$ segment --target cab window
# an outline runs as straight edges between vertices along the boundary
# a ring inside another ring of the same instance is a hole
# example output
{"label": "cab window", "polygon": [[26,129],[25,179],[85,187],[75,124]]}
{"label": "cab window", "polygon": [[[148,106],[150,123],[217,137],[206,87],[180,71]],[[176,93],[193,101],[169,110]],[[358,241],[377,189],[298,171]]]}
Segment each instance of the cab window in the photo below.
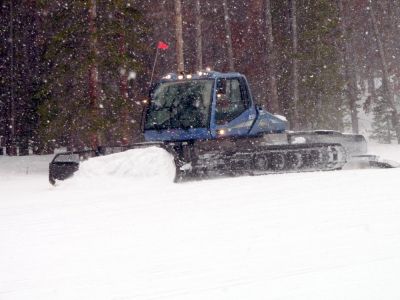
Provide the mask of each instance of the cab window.
{"label": "cab window", "polygon": [[233,120],[245,111],[248,107],[248,99],[246,91],[240,79],[236,78],[228,79],[222,78],[217,81],[217,89],[216,112],[216,123],[219,125],[225,124]]}

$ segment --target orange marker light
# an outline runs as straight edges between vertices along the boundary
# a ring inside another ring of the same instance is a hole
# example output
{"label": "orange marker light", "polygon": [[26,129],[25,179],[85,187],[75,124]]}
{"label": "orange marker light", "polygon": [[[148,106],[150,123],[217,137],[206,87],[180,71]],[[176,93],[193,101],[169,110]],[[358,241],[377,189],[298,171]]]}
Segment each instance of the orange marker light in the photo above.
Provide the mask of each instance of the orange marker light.
{"label": "orange marker light", "polygon": [[226,131],[224,129],[220,129],[216,132],[220,135],[225,135]]}

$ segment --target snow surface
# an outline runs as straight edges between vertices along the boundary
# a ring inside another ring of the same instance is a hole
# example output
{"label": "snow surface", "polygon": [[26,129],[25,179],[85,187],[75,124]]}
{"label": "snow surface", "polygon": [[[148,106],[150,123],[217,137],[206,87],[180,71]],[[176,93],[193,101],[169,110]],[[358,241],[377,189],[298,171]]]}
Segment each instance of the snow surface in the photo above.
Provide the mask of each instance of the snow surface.
{"label": "snow surface", "polygon": [[151,180],[152,185],[155,180],[158,184],[163,183],[171,183],[174,179],[176,170],[173,156],[165,150],[158,147],[150,147],[145,149],[137,149],[96,158],[97,159],[90,159],[81,163],[79,169],[74,175],[72,179],[64,182],[58,182],[58,185],[85,185],[89,183],[97,185],[100,183],[107,184],[110,182],[122,180],[136,181]]}
{"label": "snow surface", "polygon": [[[0,157],[0,299],[111,299],[118,300],[139,299],[281,299],[400,299],[400,169],[372,170],[357,170],[273,175],[222,179],[175,184],[168,180],[171,171],[130,173],[133,151],[115,156],[89,161],[74,178],[53,187],[47,182],[47,167],[51,157]],[[388,159],[400,161],[400,145],[372,145],[370,152]],[[153,159],[142,153],[142,161],[139,166],[147,165],[149,169],[170,166],[170,157],[161,153],[152,153]],[[145,179],[136,177],[142,173]]]}

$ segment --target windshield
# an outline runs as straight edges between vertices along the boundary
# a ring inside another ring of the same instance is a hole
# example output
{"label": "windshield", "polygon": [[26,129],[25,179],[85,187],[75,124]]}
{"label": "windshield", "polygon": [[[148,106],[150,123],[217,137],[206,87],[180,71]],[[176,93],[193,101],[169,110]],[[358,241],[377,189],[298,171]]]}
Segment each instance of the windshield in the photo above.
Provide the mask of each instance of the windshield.
{"label": "windshield", "polygon": [[147,113],[145,125],[145,129],[156,129],[156,130],[172,128],[181,128],[185,129],[194,128],[203,128],[207,127],[212,92],[213,80],[189,80],[191,81],[165,82],[158,85],[153,92],[150,106]]}

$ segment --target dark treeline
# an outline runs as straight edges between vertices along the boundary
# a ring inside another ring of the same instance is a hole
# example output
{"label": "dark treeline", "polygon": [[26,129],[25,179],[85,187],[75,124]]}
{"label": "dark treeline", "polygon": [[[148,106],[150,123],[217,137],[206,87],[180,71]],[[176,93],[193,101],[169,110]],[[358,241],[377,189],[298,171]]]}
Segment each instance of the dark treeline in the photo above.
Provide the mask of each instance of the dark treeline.
{"label": "dark treeline", "polygon": [[292,129],[331,129],[358,132],[360,119],[366,112],[374,117],[372,137],[381,142],[400,141],[399,103],[400,93],[400,2],[396,0],[262,0],[241,1],[237,0],[88,0],[84,1],[72,0],[9,0],[0,2],[0,147],[7,147],[8,154],[27,153],[31,149],[36,153],[45,153],[59,146],[80,149],[102,145],[128,144],[140,140],[141,102],[147,95],[158,41],[163,41],[169,45],[168,49],[160,50],[154,74],[155,79],[167,73],[184,68],[185,72],[193,72],[207,67],[219,71],[239,71],[247,76],[257,103],[288,118]]}

